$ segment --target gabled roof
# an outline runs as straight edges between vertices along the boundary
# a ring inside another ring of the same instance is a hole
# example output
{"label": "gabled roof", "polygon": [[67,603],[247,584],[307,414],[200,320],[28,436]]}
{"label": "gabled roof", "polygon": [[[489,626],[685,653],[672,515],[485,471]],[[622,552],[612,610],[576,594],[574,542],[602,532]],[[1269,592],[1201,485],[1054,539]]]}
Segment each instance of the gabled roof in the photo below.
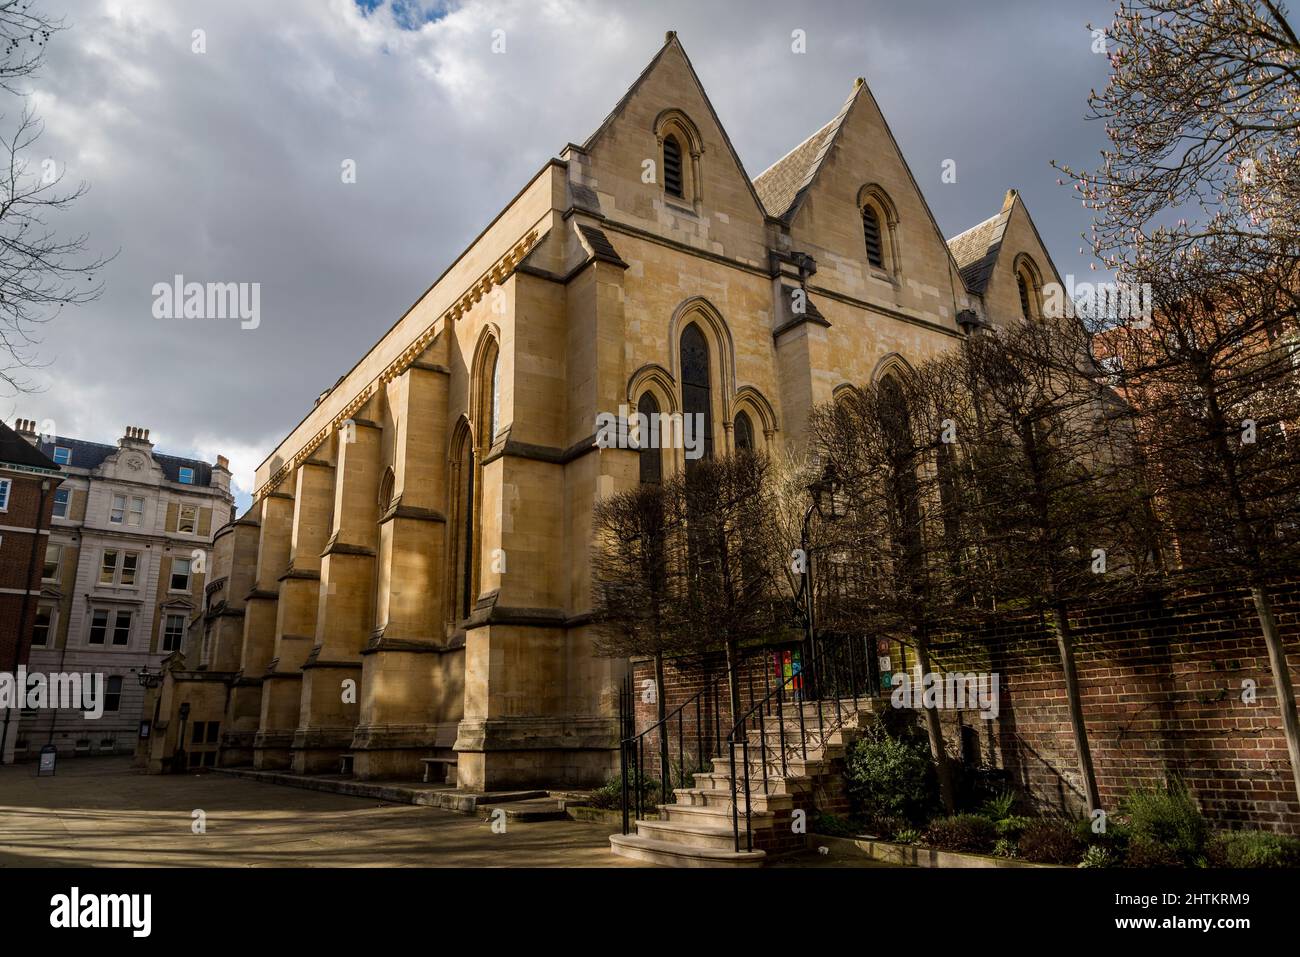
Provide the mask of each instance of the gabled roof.
{"label": "gabled roof", "polygon": [[50,458],[29,442],[7,424],[0,422],[0,465],[6,464],[59,472],[59,466]]}
{"label": "gabled roof", "polygon": [[821,167],[832,146],[855,99],[865,84],[859,79],[852,93],[834,118],[757,177],[753,185],[761,198],[768,214],[789,224]]}
{"label": "gabled roof", "polygon": [[590,152],[595,144],[623,111],[626,105],[669,50],[675,48],[681,56],[712,119],[720,133],[725,145],[747,186],[759,211],[764,212],[764,205],[716,111],[688,56],[674,31],[668,31],[665,36],[665,42],[599,126],[582,145],[584,152]]}

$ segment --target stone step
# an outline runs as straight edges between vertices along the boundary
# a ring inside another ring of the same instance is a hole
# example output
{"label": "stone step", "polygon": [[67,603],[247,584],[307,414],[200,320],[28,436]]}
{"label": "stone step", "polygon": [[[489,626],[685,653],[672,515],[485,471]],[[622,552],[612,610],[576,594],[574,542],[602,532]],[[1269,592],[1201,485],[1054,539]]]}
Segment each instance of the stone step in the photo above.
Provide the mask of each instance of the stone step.
{"label": "stone step", "polygon": [[724,849],[691,846],[634,835],[615,834],[610,837],[611,850],[619,856],[668,867],[761,867],[767,854],[761,850],[735,852],[734,845]]}
{"label": "stone step", "polygon": [[[732,812],[729,806],[668,804],[659,806],[661,818],[670,822],[699,823],[730,830],[732,826]],[[750,826],[754,830],[770,828],[776,824],[774,812],[754,810],[749,816]],[[742,800],[739,810],[738,819],[740,827],[745,827],[745,814]]]}
{"label": "stone step", "polygon": [[481,809],[490,819],[498,808],[503,812],[507,820],[530,821],[568,819],[563,800],[549,797],[530,798],[503,804],[486,804]]}
{"label": "stone step", "polygon": [[[702,806],[730,809],[732,799],[729,786],[719,788],[704,788],[674,789],[675,798],[677,805]],[[760,790],[756,792],[750,789],[754,812],[792,811],[796,804],[795,795],[780,793],[763,794]],[[745,811],[745,799],[743,791],[736,796],[740,812]]]}
{"label": "stone step", "polygon": [[[797,739],[787,739],[784,750],[787,767],[792,759],[825,762],[842,758],[847,752],[847,745],[835,743],[824,745],[809,742],[806,747],[800,745]],[[778,738],[768,734],[766,742],[766,756],[770,765],[780,766],[781,743]],[[761,761],[763,757],[763,743],[757,733],[751,733],[749,744],[750,761]],[[743,749],[737,746],[737,760],[741,759]]]}
{"label": "stone step", "polygon": [[640,820],[636,821],[636,833],[649,839],[695,847],[711,848],[725,850],[734,850],[735,835],[729,821],[724,826],[720,823],[693,821]]}
{"label": "stone step", "polygon": [[[811,790],[811,780],[805,776],[785,776],[775,775],[768,778],[766,791],[768,795],[800,794]],[[725,790],[730,792],[731,780],[729,773],[714,771],[694,775],[697,788],[708,790]],[[762,795],[764,791],[762,778],[751,778],[750,783],[751,795]],[[743,783],[737,788],[743,801]]]}
{"label": "stone step", "polygon": [[[751,780],[761,780],[764,767],[769,778],[774,776],[797,777],[807,777],[825,773],[828,769],[828,762],[810,757],[807,761],[799,757],[787,756],[784,765],[779,758],[769,754],[766,762],[751,749],[748,764],[745,764],[742,752],[738,746],[735,758],[735,766],[738,773],[743,769],[747,770]],[[731,762],[726,757],[712,759],[712,772],[730,777]]]}

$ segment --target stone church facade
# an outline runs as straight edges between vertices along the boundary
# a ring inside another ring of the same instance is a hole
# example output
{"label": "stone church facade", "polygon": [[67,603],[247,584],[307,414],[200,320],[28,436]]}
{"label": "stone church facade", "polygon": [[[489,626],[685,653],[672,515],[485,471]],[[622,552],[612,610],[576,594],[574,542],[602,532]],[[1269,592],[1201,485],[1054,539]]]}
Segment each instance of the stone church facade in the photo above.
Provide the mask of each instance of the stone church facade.
{"label": "stone church facade", "polygon": [[[216,534],[204,610],[149,701],[157,725],[141,756],[160,771],[178,748],[216,750],[219,764],[336,773],[343,759],[361,779],[417,776],[424,758],[442,758],[459,787],[480,790],[539,784],[600,784],[618,767],[618,690],[628,663],[594,655],[589,596],[590,514],[594,500],[639,481],[638,452],[596,444],[597,416],[627,410],[704,413],[713,454],[742,445],[797,448],[811,410],[844,389],[949,348],[970,330],[1039,309],[1043,283],[1059,280],[1021,200],[1013,190],[996,216],[946,242],[868,87],[859,79],[835,117],[760,176],[749,178],[676,36],[672,34],[595,134],[549,161],[367,354],[315,404],[258,468],[253,508]],[[683,450],[663,448],[659,465],[665,472],[681,466]]]}

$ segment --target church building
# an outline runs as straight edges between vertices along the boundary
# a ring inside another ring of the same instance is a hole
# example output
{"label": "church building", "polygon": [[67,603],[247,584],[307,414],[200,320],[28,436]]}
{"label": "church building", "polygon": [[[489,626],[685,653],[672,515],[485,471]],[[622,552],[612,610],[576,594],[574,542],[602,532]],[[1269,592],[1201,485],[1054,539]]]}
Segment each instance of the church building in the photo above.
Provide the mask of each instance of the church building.
{"label": "church building", "polygon": [[600,785],[618,770],[619,690],[629,664],[593,653],[589,573],[592,506],[600,497],[683,466],[683,450],[604,447],[596,439],[598,417],[626,410],[703,415],[706,456],[741,448],[799,448],[811,410],[845,390],[950,348],[971,331],[1041,310],[1043,284],[1060,281],[1020,197],[1010,190],[996,216],[946,241],[867,84],[857,79],[833,117],[756,178],[747,173],[676,35],[672,33],[593,135],[546,162],[474,241],[275,447],[258,468],[252,509],[216,532],[204,604],[186,647],[169,661],[147,709],[158,719],[141,753],[151,770],[165,770],[178,751],[212,749],[218,765],[355,775],[358,779],[417,778],[430,758],[462,789]]}

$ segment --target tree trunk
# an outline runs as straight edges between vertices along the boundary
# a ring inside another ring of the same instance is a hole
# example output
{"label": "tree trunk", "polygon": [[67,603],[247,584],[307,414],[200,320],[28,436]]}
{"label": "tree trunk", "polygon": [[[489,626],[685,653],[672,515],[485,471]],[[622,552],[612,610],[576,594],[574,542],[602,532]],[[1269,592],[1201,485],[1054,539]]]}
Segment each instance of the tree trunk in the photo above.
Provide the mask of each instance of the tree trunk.
{"label": "tree trunk", "polygon": [[[936,769],[940,791],[940,797],[946,812],[952,815],[956,810],[956,801],[950,763],[946,751],[941,724],[937,710],[933,707],[923,707],[925,723],[930,746]],[[931,666],[928,651],[928,639],[918,636],[916,643],[917,660],[920,665],[923,681],[925,676],[931,674]]]}
{"label": "tree trunk", "polygon": [[738,651],[735,640],[728,639],[725,643],[726,660],[731,714],[730,723],[733,730],[741,714],[740,703],[739,676],[737,672],[738,663],[737,659]]}
{"label": "tree trunk", "polygon": [[1251,592],[1268,652],[1271,671],[1277,691],[1279,707],[1290,760],[1296,796],[1300,801],[1300,723],[1297,719],[1296,703],[1284,647],[1279,635],[1271,604],[1263,585],[1251,585]]}
{"label": "tree trunk", "polygon": [[1052,606],[1052,618],[1066,691],[1069,714],[1079,768],[1089,815],[1101,807],[1101,803],[1086,730],[1072,645],[1072,633],[1065,609],[1057,603]]}

